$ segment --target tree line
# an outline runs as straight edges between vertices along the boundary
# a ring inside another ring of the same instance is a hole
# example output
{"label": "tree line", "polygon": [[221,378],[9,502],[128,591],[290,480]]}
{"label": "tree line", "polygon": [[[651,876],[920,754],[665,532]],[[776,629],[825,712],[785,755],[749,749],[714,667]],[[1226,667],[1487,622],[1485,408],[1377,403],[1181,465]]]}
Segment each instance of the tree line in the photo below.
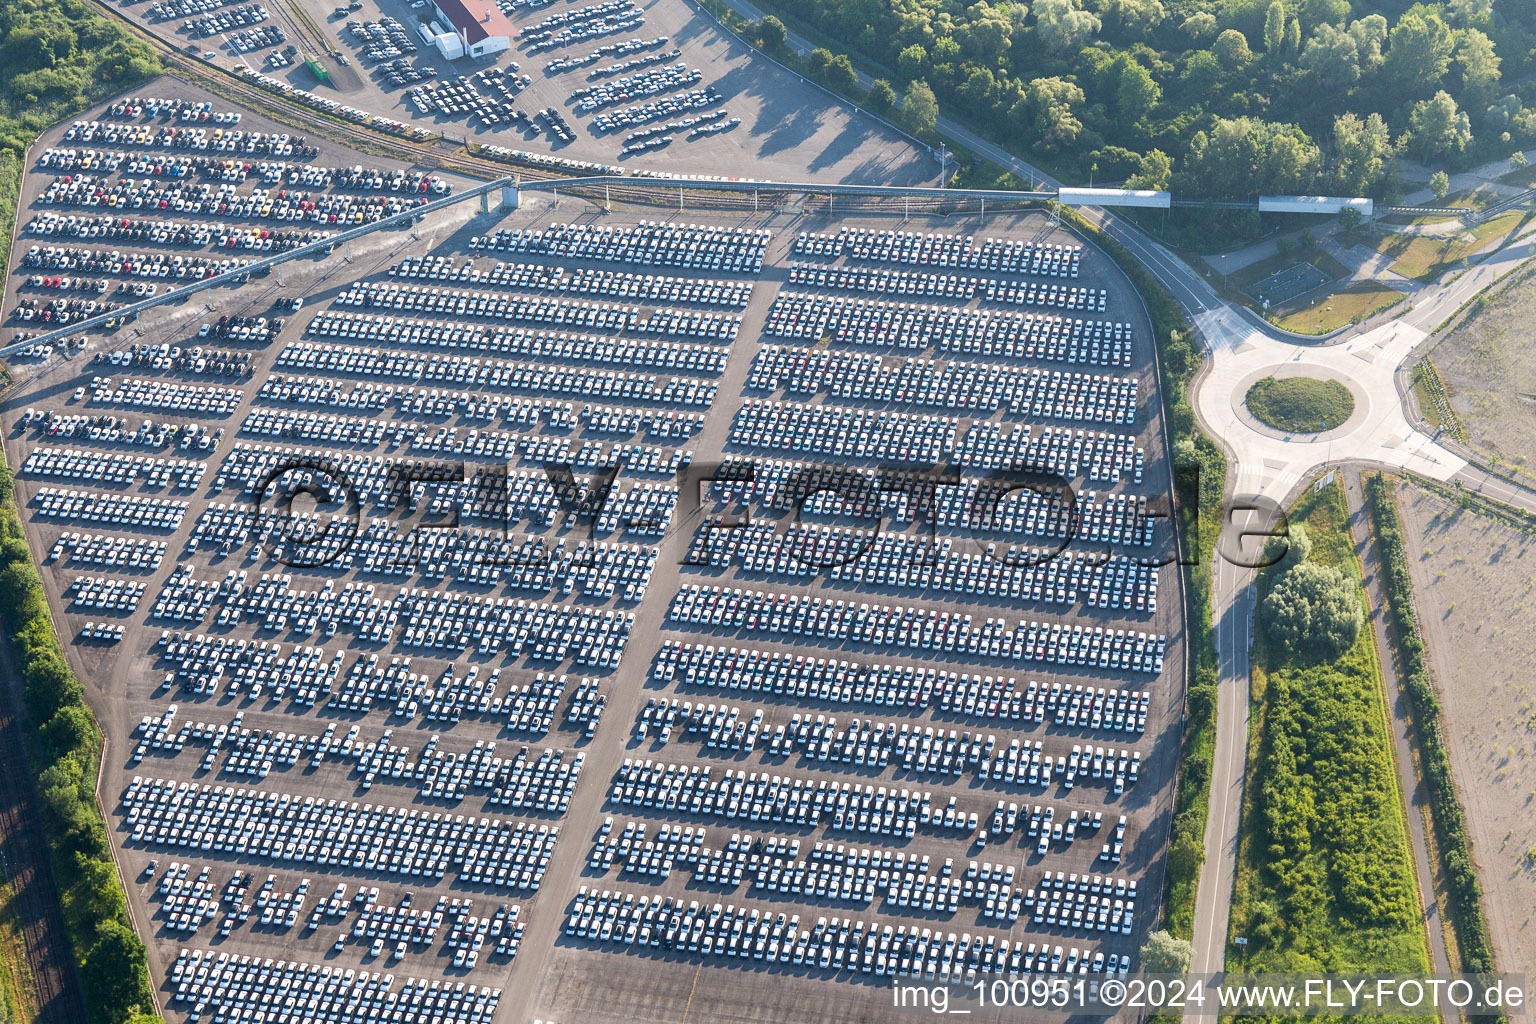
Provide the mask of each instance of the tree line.
{"label": "tree line", "polygon": [[11,469],[0,463],[0,611],[19,672],[26,720],[34,740],[28,751],[50,850],[66,928],[91,1024],[151,1024],[155,1021],[145,945],[131,927],[124,893],[110,849],[106,823],[96,805],[94,791],[102,739],[80,683],[67,664],[55,633],[37,567],[23,534],[14,499]]}
{"label": "tree line", "polygon": [[[1387,197],[1400,189],[1391,172],[1396,154],[1452,169],[1510,154],[1536,141],[1536,88],[1527,79],[1536,67],[1536,4],[1469,0],[1409,4],[1401,0],[999,0],[957,4],[925,0],[774,0],[768,5],[830,36],[886,72],[871,92],[872,104],[891,107],[899,90],[924,102],[906,115],[913,128],[927,130],[940,107],[1068,175],[1233,199],[1261,194],[1326,193]],[[855,71],[846,58],[822,49],[811,72],[847,92]],[[765,47],[782,47],[785,27],[774,17],[758,28]]]}

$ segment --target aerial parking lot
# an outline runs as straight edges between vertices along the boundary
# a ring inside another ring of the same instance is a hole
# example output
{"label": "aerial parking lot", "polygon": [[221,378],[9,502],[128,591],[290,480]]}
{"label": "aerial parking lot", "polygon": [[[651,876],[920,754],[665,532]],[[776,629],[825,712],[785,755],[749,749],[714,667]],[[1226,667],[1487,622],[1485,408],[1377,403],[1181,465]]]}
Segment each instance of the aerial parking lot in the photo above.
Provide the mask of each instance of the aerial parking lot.
{"label": "aerial parking lot", "polygon": [[940,171],[937,159],[912,139],[755,53],[688,0],[606,0],[540,5],[484,3],[510,34],[507,50],[450,59],[430,39],[430,25],[448,29],[446,16],[422,0],[370,0],[338,6],[331,0],[271,0],[267,3],[220,5],[207,0],[133,0],[120,6],[124,14],[179,48],[205,56],[214,66],[239,71],[268,90],[304,90],[325,103],[343,105],[472,144],[570,162],[570,169],[620,168],[626,173],[712,174],[740,178],[898,185],[934,184]]}
{"label": "aerial parking lot", "polygon": [[[464,203],[68,342],[15,354],[0,419],[19,504],[67,650],[108,738],[100,792],[161,1001],[172,1020],[250,1020],[273,1005],[308,1008],[277,1019],[497,1021],[841,1021],[921,1011],[892,1009],[891,984],[1128,971],[1159,913],[1183,692],[1185,635],[1166,510],[1170,486],[1149,325],[1137,295],[1108,259],[1038,213],[961,217],[693,210],[523,192],[519,209]],[[7,343],[379,218],[467,187],[468,179],[352,152],[168,80],[44,134],[25,182],[3,311]],[[983,1020],[1047,1014],[969,1005]]]}

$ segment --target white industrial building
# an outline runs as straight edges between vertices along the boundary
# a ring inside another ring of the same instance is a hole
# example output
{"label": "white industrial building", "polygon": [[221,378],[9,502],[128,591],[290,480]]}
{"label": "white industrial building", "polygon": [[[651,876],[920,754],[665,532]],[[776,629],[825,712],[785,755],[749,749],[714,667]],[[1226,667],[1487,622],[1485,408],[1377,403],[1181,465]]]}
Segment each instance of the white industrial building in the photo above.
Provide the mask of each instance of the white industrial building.
{"label": "white industrial building", "polygon": [[438,16],[423,34],[447,59],[457,59],[464,56],[483,57],[508,50],[516,30],[492,0],[431,0],[431,6]]}

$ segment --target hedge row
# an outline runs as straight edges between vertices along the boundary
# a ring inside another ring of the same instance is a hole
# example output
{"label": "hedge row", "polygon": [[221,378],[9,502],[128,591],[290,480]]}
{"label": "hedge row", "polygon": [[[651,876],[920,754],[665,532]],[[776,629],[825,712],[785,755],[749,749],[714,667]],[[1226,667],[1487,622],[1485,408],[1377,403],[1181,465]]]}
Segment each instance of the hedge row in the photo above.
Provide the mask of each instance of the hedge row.
{"label": "hedge row", "polygon": [[1427,666],[1423,641],[1414,612],[1411,577],[1390,482],[1383,474],[1370,475],[1365,484],[1382,566],[1388,613],[1400,654],[1405,688],[1412,703],[1420,746],[1421,770],[1429,791],[1431,811],[1440,850],[1463,971],[1480,973],[1495,971],[1491,938],[1482,905],[1482,896],[1443,737],[1440,706]]}
{"label": "hedge row", "polygon": [[94,801],[95,778],[101,751],[101,734],[85,701],[83,687],[68,666],[52,624],[41,581],[13,500],[11,470],[0,464],[0,609],[20,674],[26,717],[34,740],[29,751],[68,936],[92,1024],[140,1024],[157,1019],[147,1013],[153,1006],[145,947],[130,925],[124,892],[111,854],[106,824]]}
{"label": "hedge row", "polygon": [[1178,938],[1192,938],[1197,885],[1204,856],[1204,837],[1208,813],[1218,691],[1217,659],[1212,612],[1212,555],[1221,520],[1227,466],[1223,451],[1199,429],[1189,398],[1190,385],[1202,362],[1185,316],[1175,299],[1130,251],[1069,208],[1061,208],[1061,215],[1115,261],[1141,295],[1151,318],[1161,370],[1161,392],[1175,472],[1175,494],[1185,567],[1186,627],[1190,636],[1186,716],[1168,864],[1166,928]]}

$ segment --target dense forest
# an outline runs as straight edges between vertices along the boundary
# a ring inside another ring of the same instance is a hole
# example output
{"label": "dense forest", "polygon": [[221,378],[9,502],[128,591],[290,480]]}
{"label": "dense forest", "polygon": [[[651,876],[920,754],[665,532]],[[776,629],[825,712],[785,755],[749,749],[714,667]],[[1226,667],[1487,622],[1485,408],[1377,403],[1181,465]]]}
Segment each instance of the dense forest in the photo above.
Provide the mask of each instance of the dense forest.
{"label": "dense forest", "polygon": [[1066,176],[1166,187],[1217,197],[1319,192],[1382,197],[1394,193],[1393,154],[1452,170],[1536,144],[1535,4],[1529,0],[1460,0],[1411,4],[1398,0],[1024,0],[966,3],[953,0],[773,0],[767,5],[826,35],[894,78],[896,90],[927,82],[941,111],[988,133]]}

